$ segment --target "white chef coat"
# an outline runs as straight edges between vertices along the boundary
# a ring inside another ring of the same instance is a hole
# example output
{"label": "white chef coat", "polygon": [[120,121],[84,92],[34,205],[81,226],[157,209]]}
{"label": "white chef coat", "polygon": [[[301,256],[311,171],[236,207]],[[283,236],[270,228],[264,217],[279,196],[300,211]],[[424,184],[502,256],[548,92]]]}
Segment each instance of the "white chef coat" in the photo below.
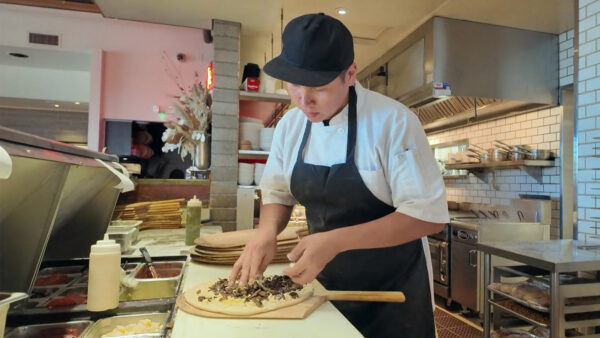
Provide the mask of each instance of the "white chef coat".
{"label": "white chef coat", "polygon": [[[357,95],[357,141],[354,160],[363,181],[372,194],[383,202],[396,208],[396,211],[421,220],[438,223],[449,223],[449,217],[444,183],[440,171],[419,120],[410,110],[400,103],[380,94],[363,88],[357,81],[355,87]],[[279,122],[275,130],[269,157],[260,184],[263,204],[277,203],[287,205],[293,205],[297,203],[290,191],[290,181],[307,120],[303,112],[297,107],[287,112]],[[312,124],[310,135],[304,150],[304,161],[308,164],[330,166],[345,162],[348,131],[348,105],[343,110],[331,119],[328,127],[321,122]],[[432,281],[431,259],[427,240],[424,236],[423,241],[429,274]]]}

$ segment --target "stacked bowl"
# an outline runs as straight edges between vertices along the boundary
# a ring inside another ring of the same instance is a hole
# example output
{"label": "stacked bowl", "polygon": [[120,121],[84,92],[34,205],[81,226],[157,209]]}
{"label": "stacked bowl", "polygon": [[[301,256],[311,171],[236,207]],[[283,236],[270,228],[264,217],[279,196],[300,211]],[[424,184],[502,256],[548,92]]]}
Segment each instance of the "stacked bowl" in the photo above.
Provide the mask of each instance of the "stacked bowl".
{"label": "stacked bowl", "polygon": [[270,151],[273,137],[273,135],[275,128],[264,128],[260,130],[260,141],[259,139],[260,144],[260,148],[263,150]]}
{"label": "stacked bowl", "polygon": [[263,163],[256,163],[255,165],[254,178],[254,182],[256,185],[260,185],[260,181],[262,177],[263,172],[265,167],[265,164]]}
{"label": "stacked bowl", "polygon": [[245,140],[250,141],[252,150],[260,150],[260,139],[261,129],[263,129],[263,125],[261,121],[256,119],[248,118],[240,118],[239,141]]}
{"label": "stacked bowl", "polygon": [[238,174],[238,183],[241,185],[252,185],[252,184],[254,180],[254,164],[248,163],[239,163]]}

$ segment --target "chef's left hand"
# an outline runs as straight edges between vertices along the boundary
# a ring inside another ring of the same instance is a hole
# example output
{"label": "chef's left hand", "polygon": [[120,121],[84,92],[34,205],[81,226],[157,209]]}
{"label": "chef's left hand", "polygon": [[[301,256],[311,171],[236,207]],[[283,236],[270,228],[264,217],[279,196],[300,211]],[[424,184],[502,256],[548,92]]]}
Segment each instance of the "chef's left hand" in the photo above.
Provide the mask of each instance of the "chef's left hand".
{"label": "chef's left hand", "polygon": [[340,251],[335,240],[330,232],[320,232],[304,237],[287,256],[290,261],[295,263],[292,267],[284,269],[283,273],[290,277],[296,283],[302,285],[306,284],[314,280],[318,274]]}

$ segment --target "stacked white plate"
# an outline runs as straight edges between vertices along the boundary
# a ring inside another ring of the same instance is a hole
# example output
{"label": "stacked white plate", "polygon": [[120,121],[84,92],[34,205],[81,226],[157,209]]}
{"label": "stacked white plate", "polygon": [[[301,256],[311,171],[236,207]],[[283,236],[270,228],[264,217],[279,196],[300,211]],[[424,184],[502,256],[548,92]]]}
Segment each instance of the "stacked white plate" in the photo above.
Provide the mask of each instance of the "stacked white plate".
{"label": "stacked white plate", "polygon": [[239,141],[246,140],[251,142],[252,149],[256,150],[260,149],[260,137],[261,129],[263,129],[263,125],[261,121],[256,119],[246,118],[240,118]]}
{"label": "stacked white plate", "polygon": [[239,163],[238,174],[238,183],[241,185],[252,185],[252,184],[254,180],[254,164],[244,163]]}
{"label": "stacked white plate", "polygon": [[273,135],[275,128],[264,128],[260,130],[260,148],[263,150],[269,151],[271,147],[273,136]]}
{"label": "stacked white plate", "polygon": [[260,185],[260,181],[262,177],[265,166],[265,164],[263,163],[256,163],[255,165],[254,178],[254,182],[256,185]]}

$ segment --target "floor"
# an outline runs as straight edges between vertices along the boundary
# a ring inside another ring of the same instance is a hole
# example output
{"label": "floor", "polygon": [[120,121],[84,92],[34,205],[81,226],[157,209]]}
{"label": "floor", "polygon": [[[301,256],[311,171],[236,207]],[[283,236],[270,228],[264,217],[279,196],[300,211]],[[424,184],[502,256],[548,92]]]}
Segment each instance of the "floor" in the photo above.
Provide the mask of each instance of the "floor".
{"label": "floor", "polygon": [[437,305],[434,314],[435,322],[438,334],[438,338],[483,338],[483,332],[482,328],[461,316],[461,315],[446,310]]}

